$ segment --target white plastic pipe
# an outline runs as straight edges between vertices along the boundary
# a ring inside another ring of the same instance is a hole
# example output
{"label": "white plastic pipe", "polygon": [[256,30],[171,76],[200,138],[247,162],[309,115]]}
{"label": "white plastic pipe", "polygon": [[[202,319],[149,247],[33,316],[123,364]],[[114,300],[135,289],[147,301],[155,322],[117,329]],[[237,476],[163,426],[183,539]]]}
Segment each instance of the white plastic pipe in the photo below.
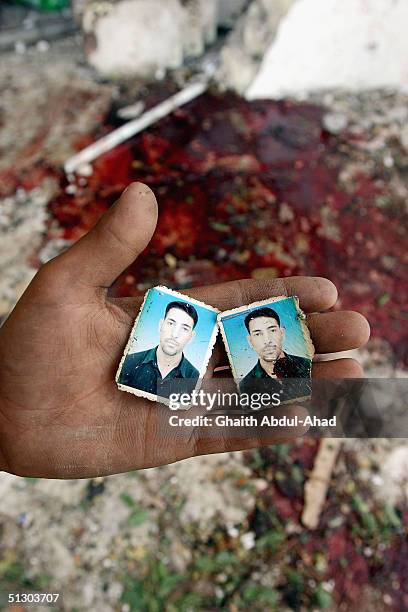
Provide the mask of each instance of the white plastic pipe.
{"label": "white plastic pipe", "polygon": [[90,163],[100,156],[153,124],[170,113],[204,93],[208,87],[208,81],[196,82],[189,85],[187,87],[137,118],[125,124],[87,147],[67,160],[64,165],[64,169],[67,174],[74,173],[80,166]]}

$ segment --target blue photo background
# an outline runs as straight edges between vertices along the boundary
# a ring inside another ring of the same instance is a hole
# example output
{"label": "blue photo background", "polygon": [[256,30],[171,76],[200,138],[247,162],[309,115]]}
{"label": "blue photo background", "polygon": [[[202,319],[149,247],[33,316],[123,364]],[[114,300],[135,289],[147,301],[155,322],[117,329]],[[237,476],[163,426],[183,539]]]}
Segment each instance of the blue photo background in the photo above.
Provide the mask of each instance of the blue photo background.
{"label": "blue photo background", "polygon": [[[165,311],[167,304],[173,301],[183,301],[189,303],[188,299],[183,299],[154,288],[149,290],[144,306],[134,333],[134,337],[130,346],[129,354],[150,349],[158,345],[159,341],[159,321],[164,318]],[[198,314],[198,320],[195,330],[195,337],[186,346],[183,352],[186,358],[201,372],[203,364],[214,329],[216,322],[217,313],[196,304],[192,303]]]}
{"label": "blue photo background", "polygon": [[236,378],[242,378],[254,367],[258,360],[258,355],[249,344],[247,340],[248,332],[244,323],[244,319],[249,312],[255,311],[261,307],[270,307],[277,312],[280,318],[281,324],[286,330],[283,346],[283,350],[287,353],[310,359],[312,357],[308,351],[303,335],[300,322],[297,317],[296,303],[294,298],[286,298],[275,302],[266,303],[261,306],[251,308],[243,312],[226,316],[222,321],[236,371]]}

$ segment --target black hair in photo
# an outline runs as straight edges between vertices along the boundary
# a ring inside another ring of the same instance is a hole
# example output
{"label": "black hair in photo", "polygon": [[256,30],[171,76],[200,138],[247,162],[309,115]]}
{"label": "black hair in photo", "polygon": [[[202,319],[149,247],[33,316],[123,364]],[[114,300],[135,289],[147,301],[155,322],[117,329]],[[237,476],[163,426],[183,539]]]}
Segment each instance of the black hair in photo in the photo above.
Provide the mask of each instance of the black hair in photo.
{"label": "black hair in photo", "polygon": [[248,332],[250,332],[249,327],[249,322],[254,319],[261,317],[267,317],[275,319],[280,327],[280,318],[278,314],[272,308],[266,307],[262,307],[249,313],[245,318],[244,322]]}
{"label": "black hair in photo", "polygon": [[193,330],[198,322],[198,315],[196,309],[191,305],[185,302],[179,301],[173,301],[168,304],[165,311],[165,317],[166,317],[170,309],[175,308],[182,310],[188,314],[193,320]]}

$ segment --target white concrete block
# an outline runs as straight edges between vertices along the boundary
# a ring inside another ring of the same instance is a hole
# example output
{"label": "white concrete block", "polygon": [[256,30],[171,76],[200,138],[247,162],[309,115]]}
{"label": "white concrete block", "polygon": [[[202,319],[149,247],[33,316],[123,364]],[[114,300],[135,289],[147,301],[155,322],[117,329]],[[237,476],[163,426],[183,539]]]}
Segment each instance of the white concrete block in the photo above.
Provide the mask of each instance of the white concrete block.
{"label": "white concrete block", "polygon": [[248,90],[247,95],[250,99],[267,97],[276,98],[287,95],[295,95],[310,91],[329,88],[344,88],[359,90],[386,87],[408,90],[408,38],[406,34],[408,19],[408,2],[402,0],[298,0],[282,22],[277,35],[266,54],[261,69]]}
{"label": "white concrete block", "polygon": [[118,75],[128,76],[134,74],[142,76],[151,76],[158,70],[166,68],[175,68],[181,65],[183,61],[183,29],[185,22],[185,13],[178,0],[123,0],[115,4],[111,5],[106,15],[96,20],[93,32],[95,39],[95,48],[89,53],[88,58],[90,62],[100,73],[111,76]]}
{"label": "white concrete block", "polygon": [[82,24],[87,37],[86,49],[89,61],[100,73],[109,76],[131,76],[152,77],[156,72],[179,67],[183,62],[185,57],[196,57],[203,53],[207,44],[214,42],[217,34],[218,0],[189,0],[185,2],[181,0],[111,0],[103,2],[96,0],[89,0],[84,4],[78,6],[77,11],[82,11]]}

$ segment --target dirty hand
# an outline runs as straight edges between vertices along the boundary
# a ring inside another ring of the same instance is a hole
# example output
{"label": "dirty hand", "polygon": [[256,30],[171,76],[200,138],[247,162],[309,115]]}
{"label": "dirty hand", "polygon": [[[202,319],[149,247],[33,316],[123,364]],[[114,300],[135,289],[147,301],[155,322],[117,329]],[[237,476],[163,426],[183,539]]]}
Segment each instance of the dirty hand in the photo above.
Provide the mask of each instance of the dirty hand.
{"label": "dirty hand", "polygon": [[[269,438],[261,440],[242,429],[242,434],[207,440],[199,428],[192,428],[191,435],[180,438],[169,425],[167,407],[118,390],[114,378],[125,345],[141,301],[135,298],[112,299],[107,296],[107,289],[117,277],[147,246],[155,229],[157,220],[157,204],[152,191],[141,183],[131,185],[91,231],[68,250],[41,268],[0,331],[0,469],[20,475],[61,478],[91,477],[171,463],[194,455],[237,450],[290,439],[296,433],[271,431]],[[369,328],[363,316],[353,312],[321,313],[335,304],[338,292],[329,280],[318,278],[295,277],[266,281],[238,281],[189,290],[187,294],[223,310],[282,294],[299,296],[301,306],[308,314],[308,323],[317,353],[344,351],[363,345],[368,340]],[[313,364],[313,377],[344,378],[361,376],[361,367],[350,358]],[[222,362],[224,354],[219,345],[210,363],[210,371]]]}

